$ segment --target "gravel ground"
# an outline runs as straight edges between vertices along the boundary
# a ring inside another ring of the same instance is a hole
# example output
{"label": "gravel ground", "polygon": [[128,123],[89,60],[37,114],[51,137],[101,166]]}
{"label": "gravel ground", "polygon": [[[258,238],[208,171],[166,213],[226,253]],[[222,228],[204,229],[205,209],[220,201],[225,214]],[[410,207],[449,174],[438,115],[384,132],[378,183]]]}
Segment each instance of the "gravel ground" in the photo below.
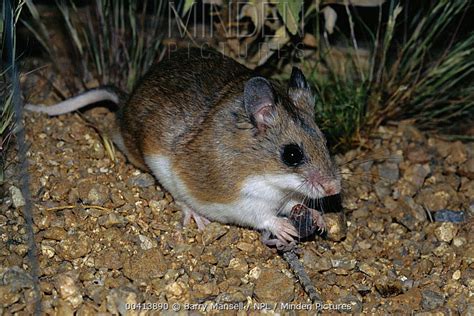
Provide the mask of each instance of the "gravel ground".
{"label": "gravel ground", "polygon": [[[118,314],[127,311],[127,305],[155,310],[170,310],[175,302],[182,309],[214,310],[239,308],[243,315],[246,309],[270,308],[269,313],[290,309],[308,309],[308,297],[281,256],[261,243],[257,232],[242,228],[211,223],[202,233],[194,226],[182,228],[180,211],[169,194],[163,191],[151,176],[136,169],[119,153],[115,162],[109,158],[96,131],[76,113],[51,119],[37,114],[27,114],[26,119],[30,164],[31,188],[34,205],[34,228],[40,272],[40,288],[43,312],[57,315]],[[474,145],[447,141],[423,134],[406,122],[395,126],[382,127],[369,139],[363,141],[360,149],[351,151],[338,158],[344,179],[343,201],[346,229],[340,237],[327,239],[318,237],[301,245],[300,259],[326,304],[326,312],[400,313],[432,312],[474,314]],[[6,195],[0,205],[0,314],[30,314],[33,310],[33,289],[24,220],[22,216],[24,201],[16,183],[12,180],[3,187]],[[99,109],[95,109],[86,114],[104,121],[111,118]],[[299,305],[271,304],[280,302],[294,303]],[[9,170],[11,180],[17,170]],[[127,312],[138,314],[138,309]]]}

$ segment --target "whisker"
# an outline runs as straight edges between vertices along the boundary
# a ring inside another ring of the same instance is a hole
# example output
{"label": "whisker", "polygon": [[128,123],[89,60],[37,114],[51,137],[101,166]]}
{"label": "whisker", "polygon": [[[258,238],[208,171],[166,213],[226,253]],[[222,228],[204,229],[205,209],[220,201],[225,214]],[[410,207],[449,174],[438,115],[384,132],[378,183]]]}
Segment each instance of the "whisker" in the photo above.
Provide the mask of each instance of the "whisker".
{"label": "whisker", "polygon": [[369,162],[393,161],[395,162],[403,160],[401,155],[395,155],[397,154],[394,155],[383,155],[379,157],[370,157],[362,159],[357,158],[359,157],[355,157],[347,161],[339,162],[338,163],[339,167],[346,166],[349,164],[355,164],[356,166]]}
{"label": "whisker", "polygon": [[304,181],[302,184],[298,186],[295,190],[292,190],[287,193],[280,199],[278,203],[279,207],[277,210],[277,215],[280,215],[283,210],[286,206],[289,201],[297,194],[299,194],[298,192],[304,185]]}

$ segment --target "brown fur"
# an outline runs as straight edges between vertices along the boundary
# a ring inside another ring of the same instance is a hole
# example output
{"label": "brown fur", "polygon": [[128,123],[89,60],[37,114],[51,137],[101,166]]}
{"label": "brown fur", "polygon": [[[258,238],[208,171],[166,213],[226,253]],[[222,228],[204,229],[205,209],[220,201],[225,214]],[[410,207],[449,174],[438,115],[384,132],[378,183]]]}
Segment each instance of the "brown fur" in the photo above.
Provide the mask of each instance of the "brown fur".
{"label": "brown fur", "polygon": [[[257,74],[236,62],[217,53],[192,49],[175,53],[168,59],[152,67],[149,72],[139,83],[130,98],[128,104],[121,108],[117,116],[121,132],[131,160],[140,166],[145,164],[144,155],[157,154],[164,155],[171,158],[174,170],[196,199],[206,202],[228,203],[236,199],[242,183],[249,176],[267,174],[285,174],[291,172],[303,173],[314,167],[325,177],[335,177],[335,171],[326,148],[324,138],[315,123],[312,101],[308,94],[298,89],[286,89],[272,82],[277,104],[275,111],[275,123],[265,132],[258,131],[247,114],[243,102],[243,95],[245,83]],[[284,165],[280,158],[281,147],[289,143],[301,144],[308,156],[309,163],[301,167],[293,168]],[[210,56],[204,59],[201,55]]]}

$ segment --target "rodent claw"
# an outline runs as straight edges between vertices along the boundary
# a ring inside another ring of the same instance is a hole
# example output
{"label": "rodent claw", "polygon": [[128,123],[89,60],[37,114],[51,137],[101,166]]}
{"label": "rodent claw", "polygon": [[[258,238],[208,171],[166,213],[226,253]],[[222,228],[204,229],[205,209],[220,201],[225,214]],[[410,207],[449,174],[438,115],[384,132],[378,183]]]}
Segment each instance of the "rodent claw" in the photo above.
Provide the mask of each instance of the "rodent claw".
{"label": "rodent claw", "polygon": [[[283,251],[287,251],[293,249],[296,245],[295,238],[299,238],[299,233],[290,221],[285,218],[276,218],[273,226],[271,231],[265,231],[262,235],[262,240],[265,245],[270,246],[275,246],[279,250]],[[277,238],[271,238],[272,235]]]}
{"label": "rodent claw", "polygon": [[310,209],[310,210],[312,214],[313,222],[316,226],[319,232],[321,233],[325,231],[326,231],[326,224],[323,217],[322,213],[314,209]]}

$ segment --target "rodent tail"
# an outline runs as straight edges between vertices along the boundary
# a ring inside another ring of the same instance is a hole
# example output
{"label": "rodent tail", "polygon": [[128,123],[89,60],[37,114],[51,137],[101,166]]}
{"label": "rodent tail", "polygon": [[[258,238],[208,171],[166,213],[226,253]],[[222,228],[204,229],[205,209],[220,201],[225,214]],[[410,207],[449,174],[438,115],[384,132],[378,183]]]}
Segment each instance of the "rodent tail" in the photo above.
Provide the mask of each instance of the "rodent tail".
{"label": "rodent tail", "polygon": [[111,101],[119,106],[124,103],[126,97],[125,93],[121,92],[117,88],[110,86],[104,86],[86,91],[66,100],[51,106],[25,104],[25,109],[34,112],[46,113],[50,116],[54,116],[69,113],[98,102],[107,101]]}

